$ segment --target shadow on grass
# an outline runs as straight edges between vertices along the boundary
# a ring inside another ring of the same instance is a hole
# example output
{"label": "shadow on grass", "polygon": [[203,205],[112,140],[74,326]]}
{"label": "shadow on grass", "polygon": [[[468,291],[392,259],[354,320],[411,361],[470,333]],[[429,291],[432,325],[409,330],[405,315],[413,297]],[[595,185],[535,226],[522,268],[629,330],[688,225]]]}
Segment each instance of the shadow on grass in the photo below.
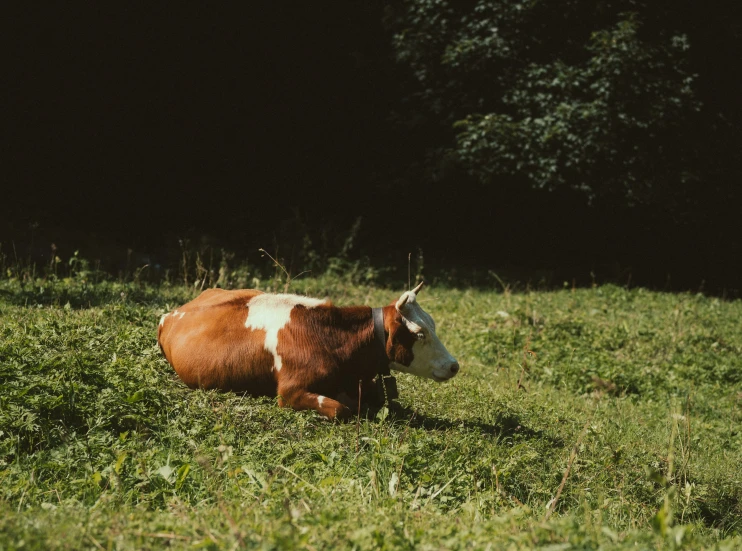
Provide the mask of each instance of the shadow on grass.
{"label": "shadow on grass", "polygon": [[[463,428],[467,431],[476,432],[481,435],[499,439],[503,441],[521,439],[541,440],[556,448],[564,447],[564,440],[537,429],[532,428],[516,415],[500,413],[494,422],[490,423],[475,419],[463,419],[454,421],[424,414],[412,408],[404,406],[396,402],[392,402],[390,409],[390,419],[402,422],[413,428],[418,428],[430,431],[445,431]],[[380,408],[368,407],[365,412],[372,420]]]}

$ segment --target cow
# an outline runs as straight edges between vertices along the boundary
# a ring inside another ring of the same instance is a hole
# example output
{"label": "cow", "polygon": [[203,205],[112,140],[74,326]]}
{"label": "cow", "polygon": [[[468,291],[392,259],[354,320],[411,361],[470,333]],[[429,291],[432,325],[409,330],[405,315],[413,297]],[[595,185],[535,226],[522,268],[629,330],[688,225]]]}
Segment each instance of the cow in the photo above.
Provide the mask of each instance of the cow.
{"label": "cow", "polygon": [[233,290],[209,289],[190,302],[161,317],[158,329],[158,342],[165,357],[182,381],[191,388],[214,389],[244,393],[256,396],[278,396],[278,405],[298,410],[311,409],[330,419],[350,417],[360,401],[372,395],[379,380],[392,369],[441,382],[449,380],[459,372],[459,364],[437,337],[433,318],[421,308],[416,299],[423,283],[414,289],[403,293],[399,299],[382,308],[363,306],[336,307],[330,301],[290,294],[272,294],[254,290]]}

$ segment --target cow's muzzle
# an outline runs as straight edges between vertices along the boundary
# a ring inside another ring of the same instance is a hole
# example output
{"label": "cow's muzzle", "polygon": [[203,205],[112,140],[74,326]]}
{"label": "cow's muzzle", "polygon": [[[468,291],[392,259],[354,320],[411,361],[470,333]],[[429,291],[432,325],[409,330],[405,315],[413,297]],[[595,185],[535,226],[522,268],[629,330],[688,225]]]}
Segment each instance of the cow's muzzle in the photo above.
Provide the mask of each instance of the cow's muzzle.
{"label": "cow's muzzle", "polygon": [[442,372],[440,375],[433,373],[433,379],[437,382],[444,382],[452,378],[457,374],[460,369],[458,362],[454,362],[448,365]]}

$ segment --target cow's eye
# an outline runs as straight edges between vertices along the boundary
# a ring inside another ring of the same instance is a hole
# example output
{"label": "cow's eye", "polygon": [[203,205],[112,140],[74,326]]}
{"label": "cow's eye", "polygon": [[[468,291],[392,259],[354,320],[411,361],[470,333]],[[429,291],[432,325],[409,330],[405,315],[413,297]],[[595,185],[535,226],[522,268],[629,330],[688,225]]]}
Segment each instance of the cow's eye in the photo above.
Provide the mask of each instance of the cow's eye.
{"label": "cow's eye", "polygon": [[425,335],[422,331],[420,332],[415,333],[417,340],[423,340],[425,339]]}

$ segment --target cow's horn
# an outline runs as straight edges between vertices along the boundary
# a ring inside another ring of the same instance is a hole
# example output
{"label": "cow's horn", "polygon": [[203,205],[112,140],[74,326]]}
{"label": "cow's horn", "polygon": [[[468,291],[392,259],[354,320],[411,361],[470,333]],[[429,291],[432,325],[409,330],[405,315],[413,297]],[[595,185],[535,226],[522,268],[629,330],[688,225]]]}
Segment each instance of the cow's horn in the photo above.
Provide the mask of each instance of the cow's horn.
{"label": "cow's horn", "polygon": [[424,285],[424,281],[421,281],[419,285],[412,290],[412,293],[416,295],[417,295],[420,290],[423,286]]}
{"label": "cow's horn", "polygon": [[404,293],[399,299],[396,304],[396,310],[401,311],[406,304],[409,298],[409,294],[408,293]]}

